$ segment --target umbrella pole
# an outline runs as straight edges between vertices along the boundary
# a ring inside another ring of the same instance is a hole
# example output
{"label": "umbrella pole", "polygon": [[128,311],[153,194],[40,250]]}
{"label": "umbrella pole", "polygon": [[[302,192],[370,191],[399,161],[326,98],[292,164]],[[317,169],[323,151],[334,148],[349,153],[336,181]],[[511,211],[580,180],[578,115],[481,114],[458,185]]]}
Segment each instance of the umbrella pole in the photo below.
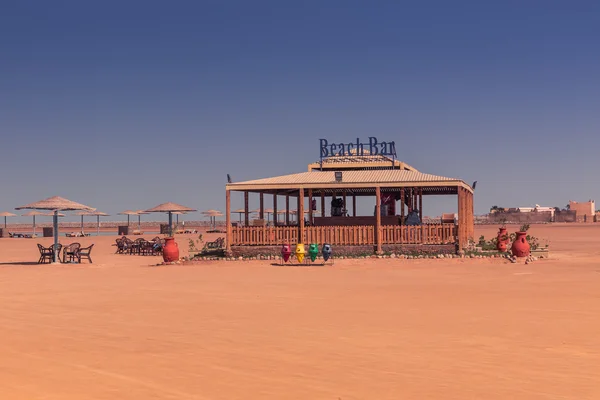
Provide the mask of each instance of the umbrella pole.
{"label": "umbrella pole", "polygon": [[54,263],[56,263],[58,259],[58,210],[54,211],[53,219],[54,233],[53,231],[54,237]]}
{"label": "umbrella pole", "polygon": [[100,221],[100,217],[98,214],[97,219],[97,236],[99,236]]}
{"label": "umbrella pole", "polygon": [[84,230],[84,217],[82,214],[81,219],[81,231],[83,234]]}
{"label": "umbrella pole", "polygon": [[138,214],[138,230],[141,231],[141,215]]}
{"label": "umbrella pole", "polygon": [[5,215],[4,220],[5,222],[4,227],[6,231],[7,229],[7,218]]}
{"label": "umbrella pole", "polygon": [[169,211],[168,215],[169,231],[169,237],[173,237],[172,222],[172,212]]}
{"label": "umbrella pole", "polygon": [[33,236],[35,236],[36,232],[36,226],[35,219],[35,215],[33,215]]}
{"label": "umbrella pole", "polygon": [[127,215],[128,221],[128,226],[127,224],[128,228],[130,224],[130,215]]}

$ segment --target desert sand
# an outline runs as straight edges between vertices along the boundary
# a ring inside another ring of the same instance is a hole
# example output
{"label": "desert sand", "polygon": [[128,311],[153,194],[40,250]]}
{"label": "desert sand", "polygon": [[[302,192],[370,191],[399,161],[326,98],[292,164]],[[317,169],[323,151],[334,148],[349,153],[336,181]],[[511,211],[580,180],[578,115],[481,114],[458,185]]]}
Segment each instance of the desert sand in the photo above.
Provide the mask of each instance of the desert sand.
{"label": "desert sand", "polygon": [[[114,254],[114,237],[61,238],[61,242],[95,243],[94,264],[49,266],[36,264],[38,254],[35,243],[50,244],[51,239],[0,239],[0,398],[8,400],[163,399],[519,399],[600,399],[600,225],[532,225],[531,234],[550,241],[552,258],[527,265],[487,259],[421,260],[339,260],[327,267],[279,267],[267,261],[237,262],[211,262],[190,266],[153,266],[160,258]],[[476,233],[491,237],[498,227],[478,227]],[[178,236],[179,245],[185,255],[187,236]]]}

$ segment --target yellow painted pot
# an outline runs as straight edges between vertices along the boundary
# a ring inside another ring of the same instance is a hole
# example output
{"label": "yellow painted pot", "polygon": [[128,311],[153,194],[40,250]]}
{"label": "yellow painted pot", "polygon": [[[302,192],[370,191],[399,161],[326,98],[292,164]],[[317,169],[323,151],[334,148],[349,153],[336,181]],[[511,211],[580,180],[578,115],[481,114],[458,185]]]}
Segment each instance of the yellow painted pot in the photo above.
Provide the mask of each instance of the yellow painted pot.
{"label": "yellow painted pot", "polygon": [[305,249],[304,244],[300,244],[302,243],[298,244],[297,243],[295,253],[299,263],[302,263],[304,259],[305,255]]}

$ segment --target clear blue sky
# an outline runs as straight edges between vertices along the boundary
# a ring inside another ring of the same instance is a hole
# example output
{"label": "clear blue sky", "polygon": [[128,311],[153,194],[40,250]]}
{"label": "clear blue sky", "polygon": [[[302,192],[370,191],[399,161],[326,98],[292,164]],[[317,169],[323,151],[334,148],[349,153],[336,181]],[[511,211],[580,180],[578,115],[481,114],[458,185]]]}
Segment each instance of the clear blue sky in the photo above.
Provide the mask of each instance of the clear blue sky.
{"label": "clear blue sky", "polygon": [[[322,137],[338,141],[372,136],[395,141],[399,158],[425,172],[461,178],[470,183],[477,179],[476,213],[483,213],[492,205],[564,205],[570,200],[600,199],[599,161],[597,140],[600,129],[600,3],[589,1],[416,2],[339,0],[335,1],[96,1],[4,1],[0,9],[0,131],[2,147],[0,158],[0,211],[54,195],[61,195],[113,214],[124,209],[147,208],[169,200],[202,210],[212,208],[224,210],[224,188],[227,172],[237,181],[302,171],[319,156],[318,139]],[[425,215],[435,215],[456,205],[447,201],[428,201]],[[233,206],[241,206],[238,195]]]}

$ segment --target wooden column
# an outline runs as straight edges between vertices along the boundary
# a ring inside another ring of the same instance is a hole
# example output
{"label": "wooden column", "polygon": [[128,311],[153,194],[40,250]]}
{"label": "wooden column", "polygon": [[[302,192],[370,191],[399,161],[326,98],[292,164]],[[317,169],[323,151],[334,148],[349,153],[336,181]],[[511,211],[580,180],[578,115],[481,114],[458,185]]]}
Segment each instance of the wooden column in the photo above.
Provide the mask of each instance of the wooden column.
{"label": "wooden column", "polygon": [[467,243],[466,240],[466,209],[465,192],[463,188],[459,186],[458,191],[458,237],[457,239],[459,252],[463,250]]}
{"label": "wooden column", "polygon": [[352,199],[353,205],[352,210],[353,208],[353,217],[355,217],[357,216],[356,207],[356,194],[354,191],[352,194]]}
{"label": "wooden column", "polygon": [[298,236],[298,243],[304,243],[304,189],[299,189],[298,204],[297,210],[298,226],[299,231]]}
{"label": "wooden column", "polygon": [[260,193],[259,198],[259,219],[263,220],[264,218],[264,194],[262,193]]}
{"label": "wooden column", "polygon": [[273,210],[274,226],[277,226],[278,224],[278,212],[277,197],[278,197],[276,193],[273,196]]}
{"label": "wooden column", "polygon": [[418,189],[419,191],[418,195],[419,199],[419,216],[422,223],[423,217],[423,205],[422,207],[423,199],[423,188],[420,188]]}
{"label": "wooden column", "polygon": [[469,206],[468,211],[469,215],[468,228],[468,239],[473,240],[475,239],[474,234],[474,194],[469,191],[467,191],[467,193],[469,201]]}
{"label": "wooden column", "polygon": [[249,194],[246,190],[244,193],[244,220],[246,228],[248,225],[249,227]]}
{"label": "wooden column", "polygon": [[379,255],[382,251],[381,240],[381,194],[380,187],[376,187],[376,219],[375,234],[375,238],[377,246],[377,252]]}
{"label": "wooden column", "polygon": [[289,226],[290,224],[290,203],[289,194],[287,194],[286,197],[286,207],[285,222],[286,226]]}
{"label": "wooden column", "polygon": [[404,223],[405,211],[405,192],[404,188],[401,188],[400,195],[401,199],[400,202],[400,206],[401,208],[400,211],[402,225]]}
{"label": "wooden column", "polygon": [[325,217],[326,206],[325,205],[325,193],[324,189],[321,189],[321,217]]}
{"label": "wooden column", "polygon": [[342,193],[343,199],[343,205],[344,203],[343,209],[345,209],[347,213],[348,208],[347,201],[347,194],[346,190],[343,190],[343,195]]}
{"label": "wooden column", "polygon": [[230,191],[226,189],[226,252],[229,253],[231,249],[232,234],[231,217],[231,198]]}
{"label": "wooden column", "polygon": [[309,207],[309,217],[308,219],[311,226],[314,225],[313,214],[312,199],[313,201],[312,189],[308,189]]}

